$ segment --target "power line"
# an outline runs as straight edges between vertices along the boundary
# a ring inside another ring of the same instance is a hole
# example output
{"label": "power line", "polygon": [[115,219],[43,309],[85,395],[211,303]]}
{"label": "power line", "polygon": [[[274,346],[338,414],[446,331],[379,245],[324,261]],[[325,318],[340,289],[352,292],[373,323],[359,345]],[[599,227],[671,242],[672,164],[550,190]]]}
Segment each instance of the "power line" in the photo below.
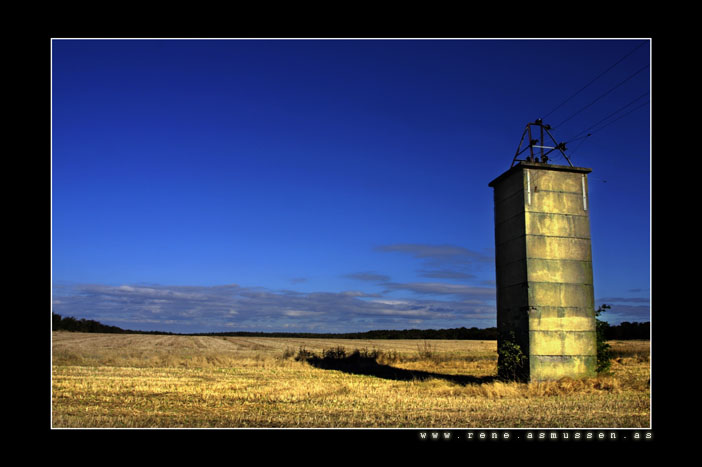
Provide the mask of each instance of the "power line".
{"label": "power line", "polygon": [[584,110],[588,108],[596,102],[603,98],[641,72],[645,69],[649,67],[649,65],[644,66],[613,87],[601,95],[585,106],[580,109],[557,125],[555,126],[557,127],[565,123]]}
{"label": "power line", "polygon": [[627,104],[621,107],[600,120],[596,123],[578,133],[571,139],[567,142],[572,142],[582,138],[582,136],[580,136],[609,118],[615,115],[630,106],[643,97],[650,93],[647,91],[633,100]]}
{"label": "power line", "polygon": [[585,89],[602,76],[606,73],[612,69],[637,50],[641,47],[647,43],[643,42],[625,55],[615,63],[608,68],[602,72],[579,90],[573,94],[569,97],[542,118],[546,118],[569,101],[578,94]]}
{"label": "power line", "polygon": [[590,133],[584,136],[571,141],[571,142],[579,139],[583,139],[574,150],[569,153],[571,157],[577,150],[586,140],[586,138],[590,137],[595,133],[600,131],[610,125],[632,113],[637,110],[647,105],[650,101],[645,102],[606,124]]}
{"label": "power line", "polygon": [[645,102],[626,113],[615,119],[611,121],[605,125],[593,131],[590,135],[600,131],[606,127],[625,117],[630,114],[639,109],[647,105],[651,101],[647,101]]}

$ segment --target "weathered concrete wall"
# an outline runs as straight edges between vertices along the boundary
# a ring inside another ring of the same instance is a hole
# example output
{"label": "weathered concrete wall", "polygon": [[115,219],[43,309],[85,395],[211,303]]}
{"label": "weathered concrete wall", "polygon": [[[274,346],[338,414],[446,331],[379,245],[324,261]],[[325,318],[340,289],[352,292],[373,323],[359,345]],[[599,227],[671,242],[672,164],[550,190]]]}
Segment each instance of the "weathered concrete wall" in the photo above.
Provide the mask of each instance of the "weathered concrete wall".
{"label": "weathered concrete wall", "polygon": [[522,162],[488,184],[494,188],[497,291],[497,321],[500,334],[511,331],[528,356],[529,379],[533,381],[556,379],[563,377],[584,377],[594,375],[596,366],[596,342],[589,218],[586,175],[591,169]]}

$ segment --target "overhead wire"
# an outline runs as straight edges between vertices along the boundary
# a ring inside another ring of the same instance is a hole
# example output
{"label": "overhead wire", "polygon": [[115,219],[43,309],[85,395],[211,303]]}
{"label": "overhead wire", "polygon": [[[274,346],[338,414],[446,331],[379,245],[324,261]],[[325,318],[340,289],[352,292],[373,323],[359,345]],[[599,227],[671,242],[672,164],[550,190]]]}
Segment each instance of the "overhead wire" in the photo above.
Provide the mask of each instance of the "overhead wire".
{"label": "overhead wire", "polygon": [[588,104],[580,109],[570,116],[564,120],[559,123],[556,127],[559,127],[595,103],[615,90],[650,66],[648,64],[641,68],[607,91],[599,96]]}
{"label": "overhead wire", "polygon": [[[582,137],[576,139],[583,139],[575,149],[568,154],[572,156],[582,144],[587,140],[583,138],[591,137],[595,133],[600,131],[608,126],[625,117],[637,110],[647,105],[651,101],[647,101],[632,109],[628,112],[609,122],[601,127],[586,135]],[[575,141],[574,139],[570,142]]]}
{"label": "overhead wire", "polygon": [[615,119],[603,126],[592,132],[591,134],[593,134],[596,132],[600,131],[606,127],[619,120],[650,103],[650,101],[647,101],[642,104],[638,106],[626,113]]}
{"label": "overhead wire", "polygon": [[568,141],[569,143],[577,140],[583,138],[583,136],[580,136],[609,118],[615,115],[630,106],[643,97],[650,93],[647,91],[641,95],[631,101],[625,105],[619,108],[605,117],[600,120],[596,123],[576,134],[573,138]]}
{"label": "overhead wire", "polygon": [[[644,103],[588,134],[579,136],[632,105],[650,92],[646,92],[632,101],[616,110],[586,129],[580,132],[566,144],[583,139],[573,151],[568,153],[572,155],[582,144],[589,136],[601,130],[642,107],[648,103],[648,101]],[[643,42],[631,50],[610,66],[596,76],[585,85],[567,98],[540,119],[542,120],[549,116],[568,102],[635,52],[640,48],[647,44],[647,42]],[[559,127],[609,94],[624,84],[649,67],[647,64],[608,90],[555,126]],[[560,158],[561,156],[557,154],[555,155]]]}
{"label": "overhead wire", "polygon": [[580,89],[566,99],[545,115],[541,118],[546,118],[573,98],[593,83],[602,76],[608,72],[632,54],[641,47],[647,43],[643,42],[637,46],[633,49],[608,68],[602,72]]}

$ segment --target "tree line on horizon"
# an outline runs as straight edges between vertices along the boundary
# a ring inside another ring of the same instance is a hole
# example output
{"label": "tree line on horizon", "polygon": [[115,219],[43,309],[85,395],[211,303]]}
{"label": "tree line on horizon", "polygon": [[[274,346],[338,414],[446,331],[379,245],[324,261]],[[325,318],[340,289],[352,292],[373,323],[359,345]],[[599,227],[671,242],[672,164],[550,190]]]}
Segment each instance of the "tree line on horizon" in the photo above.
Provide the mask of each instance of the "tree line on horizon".
{"label": "tree line on horizon", "polygon": [[[223,337],[278,337],[311,338],[364,339],[424,339],[469,340],[496,340],[498,335],[497,327],[485,328],[481,329],[476,327],[468,328],[435,329],[379,330],[351,333],[310,333],[288,332],[244,332],[179,333],[156,331],[147,331],[127,330],[114,326],[105,325],[97,321],[70,317],[63,317],[52,312],[52,331],[99,333],[141,334],[168,335],[189,335]],[[650,322],[623,322],[618,325],[611,325],[605,322],[603,325],[605,338],[609,340],[650,339]]]}
{"label": "tree line on horizon", "polygon": [[145,331],[127,330],[114,326],[106,325],[94,320],[82,319],[77,319],[73,317],[63,317],[60,315],[52,312],[52,331],[65,331],[76,332],[99,333],[139,334],[174,334],[169,332],[151,331]]}

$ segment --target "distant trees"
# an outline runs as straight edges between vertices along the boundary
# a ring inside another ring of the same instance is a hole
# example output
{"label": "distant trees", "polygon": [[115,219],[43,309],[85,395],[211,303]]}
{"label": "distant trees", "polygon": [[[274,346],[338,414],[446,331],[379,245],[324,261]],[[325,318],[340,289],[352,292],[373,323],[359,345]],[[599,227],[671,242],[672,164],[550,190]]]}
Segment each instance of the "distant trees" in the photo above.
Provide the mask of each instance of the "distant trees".
{"label": "distant trees", "polygon": [[645,340],[650,338],[650,322],[635,322],[633,323],[625,321],[616,326],[608,325],[604,331],[605,335],[608,340],[616,340],[639,339]]}
{"label": "distant trees", "polygon": [[83,332],[90,333],[118,333],[141,334],[170,335],[175,334],[171,332],[153,331],[143,331],[127,330],[114,326],[105,325],[97,321],[84,319],[77,319],[73,317],[63,317],[60,315],[52,312],[52,331],[59,331]]}
{"label": "distant trees", "polygon": [[[290,333],[238,332],[208,333],[196,333],[191,335],[257,337],[331,338],[342,339],[420,339],[429,340],[433,339],[456,340],[497,340],[498,332],[496,327],[480,329],[476,327],[466,328],[459,328],[418,330],[420,329],[396,330],[377,330],[355,333]],[[72,317],[64,317],[52,312],[52,330],[59,331],[146,334],[162,334],[173,335],[173,332],[125,330],[115,326],[108,326],[93,320],[79,319]],[[619,325],[610,325],[603,321],[598,320],[598,334],[603,340],[650,339],[650,323],[636,323],[624,322]]]}
{"label": "distant trees", "polygon": [[118,327],[105,325],[93,320],[79,319],[71,317],[65,317],[65,318],[58,314],[52,313],[52,330],[56,331],[60,330],[78,332],[123,333],[128,332]]}

